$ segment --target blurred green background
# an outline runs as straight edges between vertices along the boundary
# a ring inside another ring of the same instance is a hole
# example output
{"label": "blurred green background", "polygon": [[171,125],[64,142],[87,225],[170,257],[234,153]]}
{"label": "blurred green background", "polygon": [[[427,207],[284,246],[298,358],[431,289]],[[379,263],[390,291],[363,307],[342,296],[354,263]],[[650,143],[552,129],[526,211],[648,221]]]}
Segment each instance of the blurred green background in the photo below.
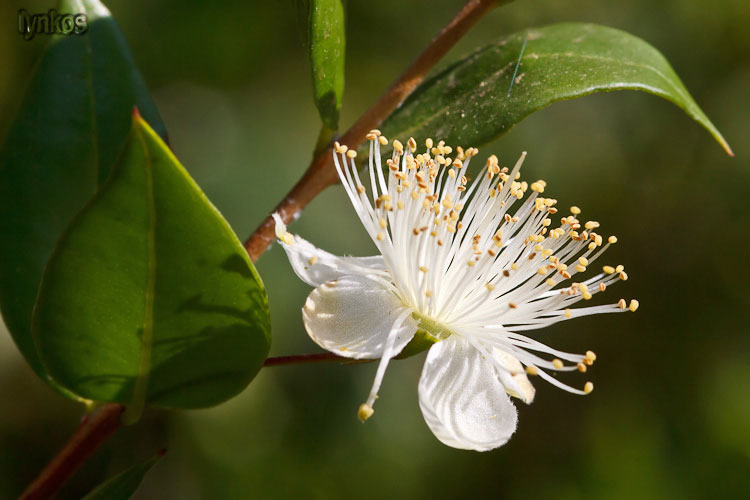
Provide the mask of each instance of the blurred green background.
{"label": "blurred green background", "polygon": [[[744,498],[750,486],[750,334],[746,313],[750,308],[748,260],[750,217],[745,207],[750,184],[750,4],[745,0],[678,0],[618,2],[521,0],[488,15],[449,55],[443,64],[498,36],[530,26],[571,20],[595,22],[623,29],[643,38],[665,53],[697,101],[733,146],[737,158],[729,159],[707,134],[675,107],[655,97],[631,92],[598,95],[555,105],[527,119],[505,137],[480,149],[482,157],[494,152],[507,164],[528,149],[524,178],[546,178],[549,192],[564,207],[576,204],[621,240],[608,254],[625,265],[631,278],[610,291],[609,299],[636,296],[642,304],[637,314],[583,318],[538,332],[538,338],[559,348],[581,352],[589,348],[598,353],[597,365],[574,385],[591,378],[597,389],[590,397],[573,396],[538,380],[534,405],[519,405],[519,428],[508,445],[489,453],[463,452],[440,445],[424,424],[417,402],[417,383],[424,355],[391,364],[381,391],[375,417],[362,426],[355,411],[368,392],[376,366],[301,366],[264,369],[242,395],[214,409],[185,412],[151,411],[139,425],[121,430],[68,484],[58,498],[77,498],[104,478],[166,446],[168,454],[150,473],[136,497],[141,499],[308,498],[542,498]],[[110,0],[108,4],[122,28],[164,118],[176,154],[244,240],[303,173],[319,130],[304,45],[305,13],[296,2]],[[361,113],[462,5],[461,0],[348,1],[347,81],[341,125],[347,126]],[[74,431],[82,408],[54,393],[33,375],[6,334],[0,336],[0,499],[16,496]],[[294,276],[281,249],[275,246],[257,262],[270,297],[274,334],[273,355],[320,351],[305,333],[298,311],[310,289]],[[24,42],[15,29],[17,9],[45,12],[54,2],[7,0],[0,7],[0,135],[7,129],[45,38]],[[290,230],[335,253],[368,254],[374,251],[340,187],[330,188],[312,203]]]}

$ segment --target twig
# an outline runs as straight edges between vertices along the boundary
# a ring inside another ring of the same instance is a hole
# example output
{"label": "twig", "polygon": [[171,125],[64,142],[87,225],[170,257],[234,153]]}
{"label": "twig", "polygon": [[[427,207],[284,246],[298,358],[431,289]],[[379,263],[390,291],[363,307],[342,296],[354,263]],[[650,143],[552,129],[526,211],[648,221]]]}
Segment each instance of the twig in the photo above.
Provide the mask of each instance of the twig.
{"label": "twig", "polygon": [[280,366],[294,364],[309,364],[314,363],[337,362],[344,364],[357,364],[373,362],[373,359],[355,359],[343,357],[329,352],[324,353],[308,354],[273,357],[268,357],[262,366],[267,367]]}
{"label": "twig", "polygon": [[[361,145],[367,132],[381,123],[416,87],[437,62],[486,12],[496,5],[511,0],[469,0],[449,24],[443,28],[420,55],[385,92],[352,126],[341,138],[341,142],[355,150]],[[21,495],[20,500],[37,500],[50,498],[99,446],[103,444],[121,425],[121,416],[125,408],[122,404],[108,403],[83,418],[77,430],[65,446]],[[304,175],[275,209],[287,223],[324,189],[338,181],[332,163],[330,146],[316,155]],[[251,259],[255,262],[273,241],[274,229],[273,219],[269,215],[244,244]],[[339,361],[346,363],[358,363],[371,361],[342,358],[331,353],[280,357],[267,359],[263,366],[276,366],[288,364]]]}
{"label": "twig", "polygon": [[[449,24],[445,26],[418,57],[368,110],[338,140],[352,149],[358,149],[369,130],[377,127],[417,86],[431,69],[480,18],[493,7],[510,0],[469,0]],[[299,212],[322,190],[338,181],[332,162],[331,148],[330,146],[315,156],[304,175],[273,211],[279,213],[284,223],[290,223]],[[270,214],[247,240],[244,245],[251,259],[255,262],[274,240],[274,222]]]}
{"label": "twig", "polygon": [[104,405],[93,412],[84,416],[77,430],[63,448],[21,495],[19,500],[37,500],[50,498],[62,485],[86,460],[89,456],[121,426],[120,418],[125,406],[114,403],[110,403]]}

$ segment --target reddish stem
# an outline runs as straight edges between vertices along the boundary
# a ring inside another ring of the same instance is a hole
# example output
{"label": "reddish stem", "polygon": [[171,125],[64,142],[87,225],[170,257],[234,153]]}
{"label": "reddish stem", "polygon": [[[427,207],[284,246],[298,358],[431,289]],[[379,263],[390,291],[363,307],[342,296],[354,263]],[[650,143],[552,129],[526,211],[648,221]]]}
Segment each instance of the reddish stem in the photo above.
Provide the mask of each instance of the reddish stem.
{"label": "reddish stem", "polygon": [[309,364],[314,363],[337,362],[344,364],[353,364],[368,363],[376,360],[368,359],[355,359],[343,357],[329,352],[324,353],[308,354],[273,357],[266,358],[263,367],[269,367],[296,364]]}
{"label": "reddish stem", "polygon": [[110,403],[102,406],[90,414],[84,415],[78,428],[60,452],[43,470],[21,495],[19,500],[36,500],[50,498],[75,471],[79,468],[94,451],[120,427],[120,417],[125,408],[121,404]]}
{"label": "reddish stem", "polygon": [[[445,26],[418,57],[365,113],[340,137],[339,141],[355,151],[363,143],[366,134],[372,129],[378,127],[387,116],[413,91],[435,64],[488,10],[500,3],[506,3],[510,0],[469,0],[449,24]],[[288,224],[322,190],[339,181],[333,165],[330,145],[314,157],[305,174],[273,211],[279,213],[283,221]],[[269,215],[247,240],[244,245],[252,260],[256,261],[274,240],[274,219]]]}
{"label": "reddish stem", "polygon": [[[357,149],[362,143],[368,131],[378,126],[416,87],[435,64],[491,7],[511,0],[469,0],[449,24],[443,28],[419,56],[368,110],[364,113],[339,140],[352,149]],[[105,442],[122,424],[120,418],[125,408],[122,404],[108,403],[83,418],[75,433],[58,454],[20,496],[22,500],[49,499],[99,446]],[[317,154],[303,176],[276,208],[285,222],[289,223],[318,193],[338,180],[335,171],[332,167],[331,151],[330,146]],[[270,214],[244,244],[251,259],[255,262],[274,240],[274,224]],[[263,366],[277,366],[290,364],[340,361],[347,364],[367,362],[372,360],[354,360],[337,356],[331,353],[324,353],[272,358],[267,359]]]}

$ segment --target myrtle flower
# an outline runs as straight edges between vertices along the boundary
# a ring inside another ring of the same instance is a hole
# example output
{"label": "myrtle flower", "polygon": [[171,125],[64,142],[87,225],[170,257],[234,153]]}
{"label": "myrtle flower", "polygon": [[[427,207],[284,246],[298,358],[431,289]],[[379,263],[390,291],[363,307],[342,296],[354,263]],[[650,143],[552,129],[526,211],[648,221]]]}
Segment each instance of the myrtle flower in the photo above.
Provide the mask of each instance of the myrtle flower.
{"label": "myrtle flower", "polygon": [[275,215],[277,235],[297,275],[314,288],[301,311],[307,332],[319,346],[343,357],[380,360],[370,394],[357,413],[362,421],[370,417],[389,361],[399,354],[403,356],[429,348],[419,383],[419,403],[428,426],[439,440],[451,447],[484,451],[503,445],[516,429],[517,412],[508,395],[531,404],[535,390],[526,375],[535,375],[574,394],[590,394],[594,385],[587,381],[581,390],[563,383],[549,372],[586,371],[596,358],[595,353],[575,354],[556,350],[522,333],[575,317],[637,309],[638,301],[573,308],[574,303],[588,300],[618,280],[628,279],[622,267],[605,265],[596,276],[577,280],[617,238],[611,236],[605,241],[595,221],[579,222],[580,209],[573,206],[553,229],[556,199],[542,197],[546,184],[542,180],[529,184],[518,180],[524,152],[512,170],[499,166],[496,156],[490,156],[476,181],[469,182],[466,173],[477,148],[453,148],[427,138],[424,152],[418,153],[414,138],[405,147],[396,139],[385,176],[379,148],[389,143],[376,129],[370,134],[369,179],[360,177],[354,162],[356,151],[335,143],[334,164],[355,211],[381,254],[370,257],[338,257],[288,232],[279,215]]}

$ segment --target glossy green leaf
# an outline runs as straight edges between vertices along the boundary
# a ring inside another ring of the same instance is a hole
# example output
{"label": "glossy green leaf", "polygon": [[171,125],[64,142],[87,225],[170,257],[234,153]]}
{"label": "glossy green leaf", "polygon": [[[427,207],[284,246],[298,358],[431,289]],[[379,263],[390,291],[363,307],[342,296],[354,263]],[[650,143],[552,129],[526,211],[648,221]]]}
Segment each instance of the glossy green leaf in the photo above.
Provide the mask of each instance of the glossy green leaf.
{"label": "glossy green leaf", "polygon": [[619,90],[640,90],[665,98],[678,106],[699,123],[732,155],[729,145],[694,101],[666,59],[654,48],[643,40],[619,30],[591,24],[567,23],[525,30],[503,38],[457,62],[425,82],[380,127],[387,136],[406,138],[410,136],[421,139],[431,136],[453,145],[471,146],[484,144],[506,132],[528,115],[557,101],[584,96],[592,93]]}
{"label": "glossy green leaf", "polygon": [[324,125],[331,130],[337,130],[344,87],[345,33],[344,11],[341,0],[311,0],[309,24],[310,30],[310,58],[314,96],[315,102]]}
{"label": "glossy green leaf", "polygon": [[149,470],[163,455],[163,452],[147,460],[135,464],[107,480],[86,495],[82,500],[127,500],[131,498],[138,488]]}
{"label": "glossy green leaf", "polygon": [[[88,17],[88,32],[83,35],[58,36],[51,40],[39,62],[14,121],[0,150],[0,270],[0,308],[5,322],[19,348],[34,370],[41,376],[46,377],[30,334],[32,310],[44,268],[59,236],[74,216],[94,195],[98,187],[109,175],[130,130],[130,112],[136,104],[147,120],[164,136],[164,128],[116,23],[102,4],[95,0],[59,2],[58,12],[85,13]],[[41,35],[29,43],[42,43]]]}
{"label": "glossy green leaf", "polygon": [[270,323],[265,289],[245,250],[229,226],[153,130],[135,114],[131,136],[109,182],[103,186],[92,202],[77,216],[58,242],[42,281],[31,327],[42,361],[54,381],[83,398],[128,404],[137,417],[143,405],[185,408],[214,406],[240,392],[259,371],[270,346]]}

